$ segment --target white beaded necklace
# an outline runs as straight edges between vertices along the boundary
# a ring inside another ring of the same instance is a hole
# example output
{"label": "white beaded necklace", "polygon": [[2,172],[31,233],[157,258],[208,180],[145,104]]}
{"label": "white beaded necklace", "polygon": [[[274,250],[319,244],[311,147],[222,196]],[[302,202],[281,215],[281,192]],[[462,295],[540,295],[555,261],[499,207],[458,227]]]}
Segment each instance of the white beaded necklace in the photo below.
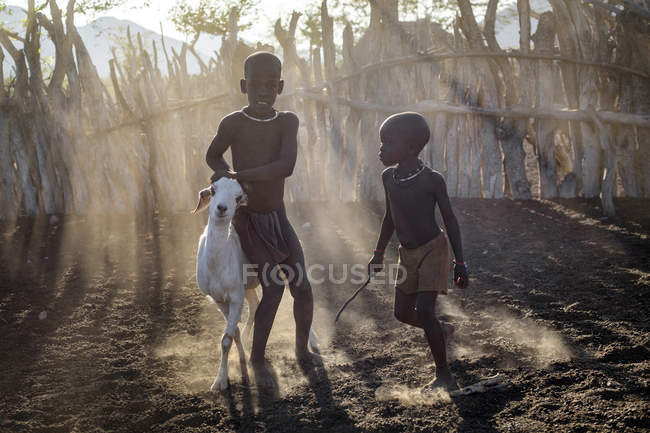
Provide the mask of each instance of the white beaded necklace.
{"label": "white beaded necklace", "polygon": [[269,122],[274,120],[279,116],[279,112],[278,111],[274,109],[274,114],[271,118],[265,119],[261,119],[254,117],[250,115],[244,111],[245,106],[243,109],[242,107],[241,113],[246,117],[252,120],[259,122]]}
{"label": "white beaded necklace", "polygon": [[397,177],[396,173],[396,169],[393,170],[393,179],[397,182],[404,182],[412,179],[416,177],[424,170],[425,166],[423,161],[419,159],[418,158],[419,163],[419,167],[416,169],[408,173],[405,177],[399,178]]}

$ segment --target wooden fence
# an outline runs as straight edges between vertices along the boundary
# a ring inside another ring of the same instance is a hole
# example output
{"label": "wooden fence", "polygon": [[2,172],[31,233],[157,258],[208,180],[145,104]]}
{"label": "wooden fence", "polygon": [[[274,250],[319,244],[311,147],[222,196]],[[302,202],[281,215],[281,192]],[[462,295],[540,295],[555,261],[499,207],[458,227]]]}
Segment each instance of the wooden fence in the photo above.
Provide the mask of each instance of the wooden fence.
{"label": "wooden fence", "polygon": [[[282,50],[285,94],[278,99],[277,108],[295,110],[301,118],[299,160],[286,188],[289,201],[326,200],[333,202],[384,199],[379,176],[382,169],[377,157],[379,124],[391,113],[410,110],[422,112],[431,127],[432,137],[421,157],[445,176],[450,196],[529,199],[537,189],[541,198],[601,196],[606,214],[613,214],[613,196],[650,196],[650,81],[647,60],[633,54],[650,46],[644,29],[648,19],[632,11],[618,12],[572,0],[551,0],[553,11],[541,15],[536,33],[531,35],[528,1],[518,1],[521,41],[519,51],[502,51],[493,35],[497,1],[490,0],[481,30],[468,0],[458,0],[460,15],[451,34],[432,21],[398,22],[396,1],[371,1],[371,24],[356,42],[350,26],[343,32],[342,55],[337,61],[332,21],[324,1],[321,8],[322,40],[313,41],[309,60],[299,57],[294,43],[299,14],[294,12],[286,29],[278,21],[274,31]],[[22,37],[0,30],[0,42],[17,64],[15,80],[0,92],[1,218],[14,218],[21,214],[109,212],[185,211],[191,209],[196,194],[211,175],[203,157],[222,116],[245,105],[245,98],[237,92],[244,58],[254,50],[238,41],[235,13],[218,57],[202,63],[200,75],[187,74],[186,59],[195,52],[188,45],[179,53],[162,45],[146,51],[140,38],[131,35],[120,62],[116,51],[110,65],[112,86],[106,88],[99,78],[69,15],[65,26],[55,2],[50,2],[51,20],[36,12],[31,1],[26,36]],[[37,32],[44,28],[58,47],[53,77],[47,83],[40,72]],[[25,48],[17,50],[10,39],[22,38]],[[159,64],[166,63],[170,76],[162,76]]]}

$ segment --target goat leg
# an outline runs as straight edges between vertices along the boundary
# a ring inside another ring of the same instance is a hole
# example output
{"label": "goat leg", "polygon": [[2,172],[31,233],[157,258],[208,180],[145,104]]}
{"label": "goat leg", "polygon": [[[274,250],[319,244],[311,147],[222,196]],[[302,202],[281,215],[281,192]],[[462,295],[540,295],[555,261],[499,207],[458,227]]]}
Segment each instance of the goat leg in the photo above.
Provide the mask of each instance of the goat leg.
{"label": "goat leg", "polygon": [[259,299],[255,288],[245,290],[245,297],[247,301],[249,309],[249,315],[243,333],[243,338],[244,342],[248,342],[253,328],[255,315],[257,308],[259,304]]}
{"label": "goat leg", "polygon": [[232,303],[228,304],[218,303],[219,308],[227,319],[227,323],[221,343],[221,358],[219,370],[216,378],[211,387],[212,391],[218,390],[223,392],[228,386],[228,355],[234,339],[242,356],[243,349],[239,335],[239,330],[237,325],[240,318],[243,305],[243,302]]}
{"label": "goat leg", "polygon": [[219,370],[217,375],[211,387],[211,391],[223,391],[227,389],[228,385],[228,357],[233,338],[233,337],[225,333],[222,338],[221,343],[221,360]]}

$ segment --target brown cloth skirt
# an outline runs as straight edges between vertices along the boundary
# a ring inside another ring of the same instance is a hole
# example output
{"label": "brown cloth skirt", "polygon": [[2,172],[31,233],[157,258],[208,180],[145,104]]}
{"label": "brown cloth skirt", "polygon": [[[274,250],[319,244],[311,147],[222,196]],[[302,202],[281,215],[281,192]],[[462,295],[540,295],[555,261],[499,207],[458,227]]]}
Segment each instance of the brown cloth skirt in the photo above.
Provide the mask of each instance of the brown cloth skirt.
{"label": "brown cloth skirt", "polygon": [[406,294],[414,294],[420,292],[433,291],[442,294],[447,294],[450,255],[449,254],[447,236],[441,230],[441,233],[428,242],[414,249],[409,249],[399,246],[399,268],[395,286]]}
{"label": "brown cloth skirt", "polygon": [[233,219],[233,224],[240,238],[242,248],[248,259],[249,263],[257,265],[259,270],[263,269],[264,265],[268,265],[269,268],[273,268],[276,264],[283,263],[289,256],[289,247],[283,235],[282,223],[287,217],[279,211],[275,211],[267,213],[258,213],[249,211],[246,206],[238,208]]}

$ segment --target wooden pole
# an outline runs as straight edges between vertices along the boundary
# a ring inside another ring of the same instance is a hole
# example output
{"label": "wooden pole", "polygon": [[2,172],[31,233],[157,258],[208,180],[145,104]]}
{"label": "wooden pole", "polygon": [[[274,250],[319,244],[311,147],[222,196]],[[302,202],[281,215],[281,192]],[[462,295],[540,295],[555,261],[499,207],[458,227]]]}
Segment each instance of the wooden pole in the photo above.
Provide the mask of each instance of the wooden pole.
{"label": "wooden pole", "polygon": [[[536,121],[536,128],[535,133],[538,152],[538,159],[540,178],[540,196],[545,199],[557,197],[558,193],[557,178],[557,172],[555,160],[555,145],[554,140],[555,124],[551,121],[541,119]],[[547,61],[539,61],[537,68],[537,106],[543,108],[552,108],[554,92],[553,71],[552,64]],[[544,53],[552,51],[555,37],[555,30],[553,14],[547,11],[540,18],[536,34],[532,37],[535,43],[535,50]]]}
{"label": "wooden pole", "polygon": [[[582,185],[584,198],[597,197],[600,193],[602,166],[601,148],[598,144],[597,132],[592,123],[583,122],[580,126],[583,143]],[[588,7],[578,2],[563,0],[573,25],[571,29],[576,40],[578,49],[578,58],[590,59],[594,57],[593,29],[590,23],[594,20],[593,11]],[[595,68],[588,66],[581,66],[579,69],[578,92],[580,108],[596,107],[598,103],[598,78]]]}
{"label": "wooden pole", "polygon": [[[588,115],[582,110],[565,109],[535,108],[516,106],[510,108],[474,107],[441,103],[430,101],[424,101],[411,105],[388,105],[366,102],[354,101],[339,97],[337,100],[338,104],[357,108],[366,111],[372,111],[389,114],[397,113],[403,111],[415,111],[427,113],[472,114],[485,116],[504,117],[548,119],[590,122]],[[650,128],[650,114],[637,114],[597,110],[600,117],[605,123],[615,123],[636,126],[642,128]],[[330,98],[311,92],[296,90],[299,94],[317,101],[327,102]]]}
{"label": "wooden pole", "polygon": [[[333,19],[328,15],[327,1],[323,0],[321,7],[321,15],[323,54],[325,70],[325,77],[328,82],[328,86],[330,122],[330,152],[328,153],[327,168],[327,176],[325,183],[328,200],[340,200],[341,196],[342,181],[342,176],[341,169],[343,165],[345,156],[343,153],[343,140],[341,128],[340,111],[337,99],[338,91],[338,87],[334,81],[336,74],[334,37],[333,30]],[[350,184],[344,187],[351,188]]]}
{"label": "wooden pole", "polygon": [[[288,30],[283,29],[280,18],[276,21],[274,31],[276,38],[279,41],[283,51],[283,72],[285,83],[285,89],[290,92],[298,84],[298,57],[295,44],[295,34],[298,21],[301,15],[300,13],[293,11],[291,17]],[[306,201],[309,197],[309,176],[307,152],[308,147],[303,133],[298,142],[299,149],[298,156],[293,175],[286,181],[291,194],[291,198],[295,201]],[[295,97],[289,97],[283,98],[283,102],[288,110],[296,112]],[[298,131],[304,133],[305,129],[304,127]]]}
{"label": "wooden pole", "polygon": [[606,161],[605,172],[601,179],[601,201],[604,214],[609,217],[613,217],[615,213],[613,198],[616,192],[616,152],[613,146],[611,130],[598,118],[596,111],[588,107],[587,112],[592,118],[598,132],[599,145],[604,152]]}
{"label": "wooden pole", "polygon": [[[354,201],[358,198],[357,191],[357,149],[360,142],[359,127],[360,126],[361,114],[360,110],[350,107],[349,112],[345,119],[344,133],[344,152],[343,183],[341,198],[344,203]],[[353,71],[357,68],[353,53],[354,41],[354,37],[351,26],[347,24],[344,30],[343,37],[343,69],[345,73],[349,73]],[[352,80],[347,83],[345,90],[350,99],[359,99],[360,95],[359,80]]]}
{"label": "wooden pole", "polygon": [[[316,151],[317,159],[316,157],[317,164],[320,168],[317,175],[319,187],[318,188],[319,193],[318,198],[320,200],[326,199],[326,191],[327,167],[326,162],[329,157],[329,133],[325,111],[326,104],[330,98],[319,94],[324,99],[318,100],[306,95],[302,94],[305,99],[315,100],[317,128],[319,129],[318,138],[318,150]],[[319,47],[315,47],[312,54],[312,66],[314,73],[314,79],[319,82],[322,81],[322,74],[321,51]]]}

